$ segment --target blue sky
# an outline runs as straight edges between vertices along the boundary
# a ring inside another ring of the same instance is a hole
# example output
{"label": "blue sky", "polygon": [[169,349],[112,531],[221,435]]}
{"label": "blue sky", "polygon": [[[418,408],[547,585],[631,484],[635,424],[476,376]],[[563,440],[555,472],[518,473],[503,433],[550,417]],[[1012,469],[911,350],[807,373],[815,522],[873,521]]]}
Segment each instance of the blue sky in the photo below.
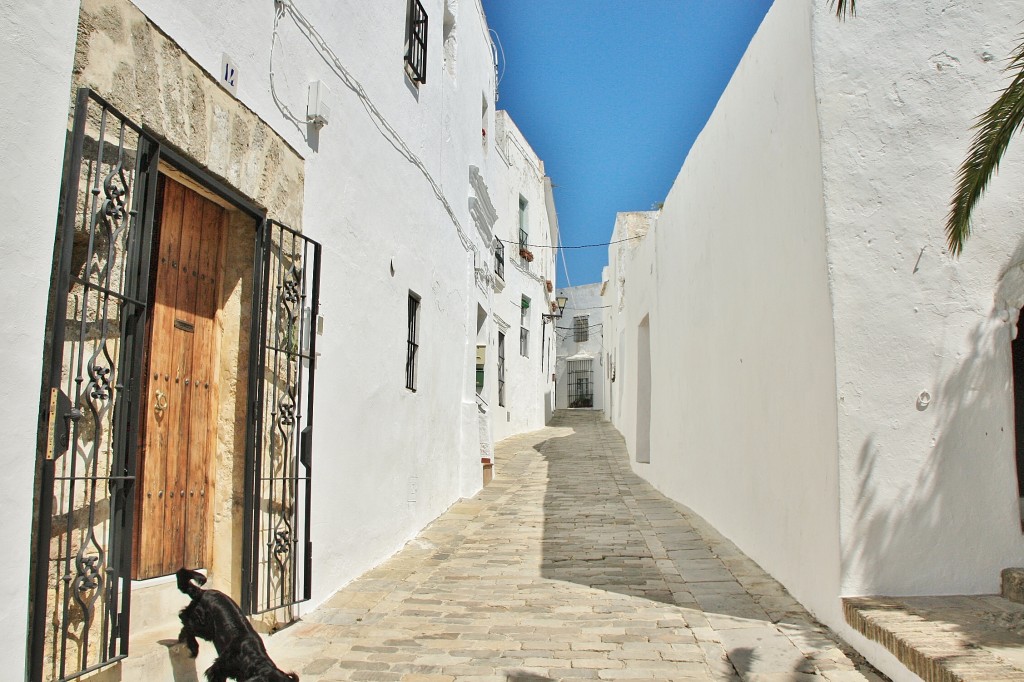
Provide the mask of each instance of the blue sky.
{"label": "blue sky", "polygon": [[[650,210],[653,204],[664,200],[693,142],[701,130],[773,0],[482,0],[490,27],[498,34],[505,58],[499,65],[499,108],[509,112],[545,165],[554,186],[562,243],[568,246],[608,241],[617,211]],[[607,259],[607,247],[564,250],[571,284],[598,282]],[[559,257],[558,284],[564,286],[567,279]]]}

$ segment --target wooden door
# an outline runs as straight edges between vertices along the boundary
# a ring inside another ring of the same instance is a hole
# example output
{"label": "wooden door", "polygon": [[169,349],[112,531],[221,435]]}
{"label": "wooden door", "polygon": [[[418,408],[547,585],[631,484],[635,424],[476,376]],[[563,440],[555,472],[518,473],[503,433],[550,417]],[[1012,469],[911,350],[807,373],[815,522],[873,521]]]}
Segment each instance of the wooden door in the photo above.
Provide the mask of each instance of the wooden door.
{"label": "wooden door", "polygon": [[154,259],[153,299],[147,358],[146,390],[133,571],[133,578],[141,579],[170,574],[183,566],[193,568],[208,567],[211,560],[213,496],[217,437],[218,373],[217,313],[220,293],[221,255],[228,210],[166,175],[161,175],[157,208],[157,244]]}

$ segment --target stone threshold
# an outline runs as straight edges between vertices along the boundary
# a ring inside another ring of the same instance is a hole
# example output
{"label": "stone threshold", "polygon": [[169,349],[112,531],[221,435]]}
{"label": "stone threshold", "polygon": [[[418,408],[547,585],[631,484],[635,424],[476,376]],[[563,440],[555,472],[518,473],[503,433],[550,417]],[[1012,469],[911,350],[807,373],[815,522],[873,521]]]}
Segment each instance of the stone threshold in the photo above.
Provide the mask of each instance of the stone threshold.
{"label": "stone threshold", "polygon": [[886,597],[852,597],[842,599],[845,620],[861,634],[885,647],[912,672],[928,682],[1024,680],[1024,606],[995,595],[968,596]]}

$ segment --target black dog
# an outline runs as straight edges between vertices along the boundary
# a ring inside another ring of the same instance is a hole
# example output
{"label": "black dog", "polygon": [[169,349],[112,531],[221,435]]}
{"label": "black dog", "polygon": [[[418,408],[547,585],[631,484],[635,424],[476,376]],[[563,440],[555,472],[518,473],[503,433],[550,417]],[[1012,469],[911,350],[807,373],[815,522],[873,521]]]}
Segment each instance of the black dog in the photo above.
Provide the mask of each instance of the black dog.
{"label": "black dog", "polygon": [[218,654],[213,664],[205,673],[208,682],[226,682],[229,677],[241,682],[299,682],[297,674],[281,672],[269,657],[261,639],[232,599],[218,590],[203,590],[198,586],[205,584],[207,578],[200,573],[183,567],[176,574],[178,588],[193,600],[179,613],[183,625],[178,641],[186,643],[193,659],[198,655],[197,636],[213,642]]}

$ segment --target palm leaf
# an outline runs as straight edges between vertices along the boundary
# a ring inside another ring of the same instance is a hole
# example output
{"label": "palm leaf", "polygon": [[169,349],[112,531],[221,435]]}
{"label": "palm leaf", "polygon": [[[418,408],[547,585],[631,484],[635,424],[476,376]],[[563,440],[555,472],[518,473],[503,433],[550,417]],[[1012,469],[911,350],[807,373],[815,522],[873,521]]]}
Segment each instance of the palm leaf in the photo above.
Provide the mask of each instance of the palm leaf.
{"label": "palm leaf", "polygon": [[1013,74],[1011,82],[987,111],[980,116],[974,126],[976,132],[966,157],[958,172],[956,191],[952,199],[946,226],[947,243],[952,256],[959,256],[966,238],[971,234],[971,216],[977,202],[984,192],[991,177],[998,169],[1000,161],[1011,139],[1024,125],[1024,38],[1011,57],[1007,71]]}
{"label": "palm leaf", "polygon": [[845,19],[847,15],[851,16],[855,16],[856,12],[856,0],[829,0],[829,9],[835,9],[836,16],[841,19]]}

